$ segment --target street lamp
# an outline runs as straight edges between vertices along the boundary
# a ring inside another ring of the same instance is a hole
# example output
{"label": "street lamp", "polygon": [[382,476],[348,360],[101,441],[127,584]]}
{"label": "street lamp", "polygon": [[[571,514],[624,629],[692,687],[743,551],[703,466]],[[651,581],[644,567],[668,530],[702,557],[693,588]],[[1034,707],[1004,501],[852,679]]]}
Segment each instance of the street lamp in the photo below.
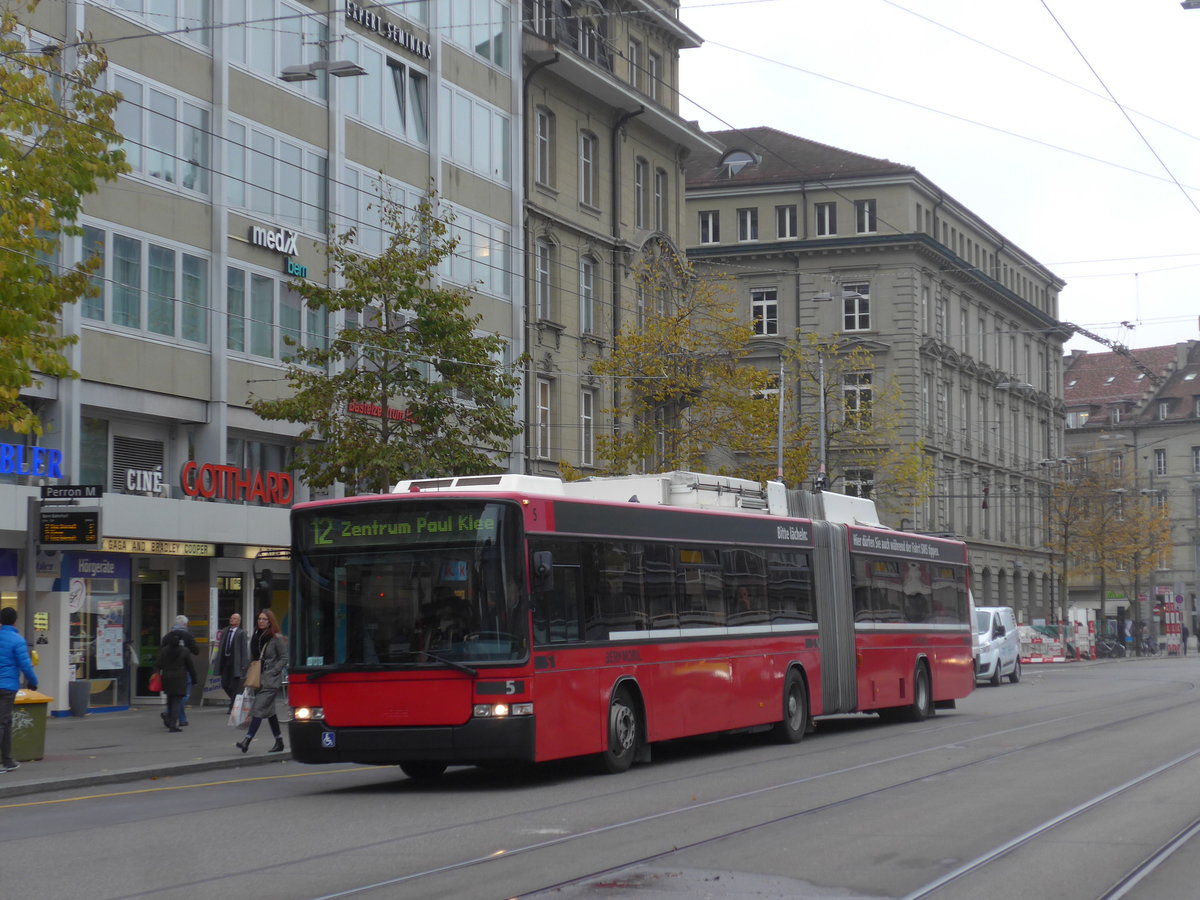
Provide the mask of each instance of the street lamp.
{"label": "street lamp", "polygon": [[313,62],[285,66],[279,78],[287,83],[316,80],[318,71],[324,71],[336,77],[359,76],[368,74],[366,70],[351,60],[318,60]]}

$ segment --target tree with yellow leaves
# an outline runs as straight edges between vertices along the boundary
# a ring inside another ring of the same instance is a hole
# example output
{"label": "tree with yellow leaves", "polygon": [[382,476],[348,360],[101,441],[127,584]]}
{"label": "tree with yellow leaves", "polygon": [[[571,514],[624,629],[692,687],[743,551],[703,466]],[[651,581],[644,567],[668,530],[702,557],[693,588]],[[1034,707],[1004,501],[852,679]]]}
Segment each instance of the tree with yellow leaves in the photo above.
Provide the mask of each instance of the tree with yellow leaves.
{"label": "tree with yellow leaves", "polygon": [[[87,277],[97,261],[66,267],[57,263],[63,237],[82,233],[76,222],[83,197],[95,191],[98,184],[128,170],[111,118],[119,97],[96,89],[108,63],[103,50],[83,37],[68,47],[39,45],[10,5],[0,11],[0,176],[0,335],[0,426],[21,433],[41,434],[41,422],[20,399],[21,390],[40,383],[38,376],[76,377],[63,351],[78,338],[60,333],[59,319],[63,306],[95,292]],[[38,3],[24,4],[31,13]]]}
{"label": "tree with yellow leaves", "polygon": [[[774,383],[771,374],[745,363],[753,328],[737,314],[731,289],[715,279],[700,278],[687,260],[665,248],[642,259],[634,274],[646,306],[644,322],[626,327],[617,338],[611,354],[595,363],[593,373],[614,381],[613,432],[597,436],[597,452],[606,474],[712,468],[713,456],[761,458],[774,445],[777,407],[769,391]],[[728,465],[717,467],[735,475]]]}

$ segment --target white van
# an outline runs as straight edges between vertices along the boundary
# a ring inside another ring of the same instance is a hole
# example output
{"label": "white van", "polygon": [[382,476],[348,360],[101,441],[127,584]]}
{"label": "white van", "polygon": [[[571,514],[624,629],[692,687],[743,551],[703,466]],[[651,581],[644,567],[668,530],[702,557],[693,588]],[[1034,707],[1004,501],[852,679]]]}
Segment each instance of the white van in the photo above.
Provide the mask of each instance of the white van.
{"label": "white van", "polygon": [[1002,678],[1007,677],[1013,683],[1017,683],[1021,678],[1020,641],[1014,610],[1009,607],[975,607],[976,634],[978,645],[975,661],[975,672],[977,680],[987,681],[995,686],[1000,685]]}

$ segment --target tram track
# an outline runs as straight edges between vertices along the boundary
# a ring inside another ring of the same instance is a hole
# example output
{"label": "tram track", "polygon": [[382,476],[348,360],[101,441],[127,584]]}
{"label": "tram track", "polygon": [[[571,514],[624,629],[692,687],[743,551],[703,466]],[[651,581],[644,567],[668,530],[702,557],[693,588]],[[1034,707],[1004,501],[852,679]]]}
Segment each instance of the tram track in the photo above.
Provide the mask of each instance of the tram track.
{"label": "tram track", "polygon": [[[1110,734],[1113,728],[1141,727],[1150,718],[1200,704],[1200,697],[1181,702],[1175,694],[1169,701],[1149,702],[1134,689],[1127,698],[1109,704],[1103,712],[1095,710],[1042,718],[1035,722],[1000,729],[849,766],[845,766],[742,791],[541,840],[486,855],[458,860],[316,897],[323,900],[366,894],[545,851],[595,839],[621,831],[755,799],[811,783],[877,769],[917,757],[986,742],[1025,731],[1050,727],[1074,720],[1105,715],[1105,721],[946,766],[905,779],[726,830],[607,866],[523,892],[521,896],[532,897],[606,877],[623,870],[659,863],[675,855],[713,845],[766,828],[856,804],[864,800],[983,765],[1011,755],[1093,738],[1100,733]],[[1026,833],[1008,841],[909,895],[905,900],[931,897],[954,881],[983,868],[1028,843],[1141,784],[1200,755],[1200,749],[1168,762],[1035,827]],[[626,788],[638,792],[680,781],[726,773],[748,765],[760,766],[785,760],[784,756],[689,775]],[[557,803],[514,813],[524,819],[557,808]],[[964,726],[972,723],[939,722],[935,718],[926,732]],[[1199,820],[1176,837],[1180,845],[1200,828]],[[431,836],[431,832],[409,834],[385,843]],[[1175,686],[1194,693],[1196,683],[1180,681]],[[894,732],[857,746],[884,740],[896,741]],[[1152,869],[1154,854],[1139,868]],[[841,745],[827,752],[842,754],[846,748]],[[1125,896],[1122,892],[1110,894],[1112,900]],[[1131,705],[1138,708],[1136,712],[1125,712]],[[1158,852],[1169,852],[1170,842]]]}

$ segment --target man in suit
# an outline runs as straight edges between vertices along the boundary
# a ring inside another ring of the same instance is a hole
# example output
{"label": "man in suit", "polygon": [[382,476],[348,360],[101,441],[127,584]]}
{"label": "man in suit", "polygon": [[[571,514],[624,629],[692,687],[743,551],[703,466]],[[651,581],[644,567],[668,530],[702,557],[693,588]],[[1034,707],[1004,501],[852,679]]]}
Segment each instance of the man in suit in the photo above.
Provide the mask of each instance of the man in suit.
{"label": "man in suit", "polygon": [[230,699],[229,709],[232,710],[233,700],[242,689],[242,683],[249,660],[249,641],[245,630],[241,626],[241,616],[236,612],[230,615],[227,627],[219,632],[216,640],[217,668],[222,688]]}

